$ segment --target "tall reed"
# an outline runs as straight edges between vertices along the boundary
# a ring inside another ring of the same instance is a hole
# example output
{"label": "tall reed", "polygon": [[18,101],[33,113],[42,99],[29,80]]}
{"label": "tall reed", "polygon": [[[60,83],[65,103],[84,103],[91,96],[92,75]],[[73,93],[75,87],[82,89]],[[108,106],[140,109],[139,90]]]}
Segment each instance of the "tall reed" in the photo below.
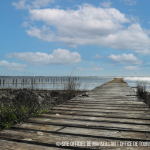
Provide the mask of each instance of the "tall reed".
{"label": "tall reed", "polygon": [[150,94],[148,89],[148,85],[145,84],[147,83],[141,82],[137,84],[137,92],[136,90],[137,95],[140,99],[144,100],[144,101],[150,108]]}

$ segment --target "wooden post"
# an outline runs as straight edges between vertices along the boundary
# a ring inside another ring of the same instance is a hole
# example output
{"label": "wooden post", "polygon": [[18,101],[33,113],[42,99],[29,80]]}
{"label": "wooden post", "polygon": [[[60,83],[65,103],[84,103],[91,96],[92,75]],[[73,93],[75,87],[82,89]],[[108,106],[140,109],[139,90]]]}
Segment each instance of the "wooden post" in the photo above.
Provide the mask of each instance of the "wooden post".
{"label": "wooden post", "polygon": [[5,84],[5,80],[3,78],[3,87]]}

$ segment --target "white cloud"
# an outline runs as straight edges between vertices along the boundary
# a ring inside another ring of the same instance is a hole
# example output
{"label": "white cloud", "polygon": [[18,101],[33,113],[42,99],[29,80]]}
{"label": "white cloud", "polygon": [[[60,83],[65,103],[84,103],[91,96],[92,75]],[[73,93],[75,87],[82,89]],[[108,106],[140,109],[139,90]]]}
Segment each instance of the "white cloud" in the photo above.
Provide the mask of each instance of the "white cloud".
{"label": "white cloud", "polygon": [[102,71],[103,69],[97,66],[96,67],[90,68],[91,69],[79,67],[78,70],[83,71]]}
{"label": "white cloud", "polygon": [[57,41],[56,38],[56,36],[54,32],[50,30],[49,29],[49,28],[44,25],[44,27],[43,25],[41,30],[36,27],[30,27],[31,30],[26,30],[27,34],[33,37],[36,37],[42,40],[52,42],[53,41]]}
{"label": "white cloud", "polygon": [[125,66],[124,69],[127,70],[131,71],[134,70],[141,70],[143,68],[139,68],[134,66]]}
{"label": "white cloud", "polygon": [[22,23],[22,27],[29,27],[30,26],[28,22],[26,22],[26,21]]}
{"label": "white cloud", "polygon": [[112,3],[111,4],[110,0],[108,0],[102,3],[100,3],[100,6],[105,7],[110,7]]}
{"label": "white cloud", "polygon": [[111,55],[107,57],[116,63],[121,63],[134,64],[138,65],[142,64],[142,60],[140,60],[132,54],[128,54],[116,55],[111,54]]}
{"label": "white cloud", "polygon": [[134,50],[136,52],[140,53],[140,52],[142,53],[144,49],[150,49],[150,39],[148,35],[144,33],[144,32],[140,25],[138,24],[133,24],[126,29],[128,30],[121,30],[116,33],[116,35],[109,35],[111,36],[107,39],[112,41],[109,42],[108,40],[109,43],[112,42],[112,45],[111,46],[116,49],[123,49]]}
{"label": "white cloud", "polygon": [[54,0],[37,0],[31,1],[31,3],[26,4],[27,0],[21,0],[17,3],[18,2],[13,2],[12,5],[17,9],[39,9],[41,7],[46,7],[50,5],[50,3],[54,3],[56,1]]}
{"label": "white cloud", "polygon": [[[35,26],[29,28],[31,29],[26,30],[27,34],[33,37],[36,37],[42,40],[50,42],[54,42],[58,41],[63,42],[68,46],[77,47],[77,45],[96,45],[104,47],[108,47],[121,50],[132,50],[138,53],[145,54],[150,53],[150,39],[147,32],[141,27],[139,23],[135,23],[131,24],[127,27],[123,23],[131,23],[131,21],[138,21],[138,17],[131,16],[129,20],[123,13],[114,8],[104,8],[96,7],[89,5],[85,4],[81,6],[80,5],[78,10],[72,10],[68,9],[66,10],[58,9],[52,8],[54,9],[41,9],[29,10],[30,17],[32,21],[42,21],[46,24],[40,29]],[[51,30],[51,27],[55,28],[55,30]],[[142,52],[145,51],[145,53]]]}
{"label": "white cloud", "polygon": [[18,2],[19,3],[13,2],[12,5],[17,9],[27,9],[27,6],[25,6],[26,0],[22,0]]}
{"label": "white cloud", "polygon": [[136,0],[120,0],[120,2],[123,2],[127,5],[132,6],[136,4],[137,3]]}
{"label": "white cloud", "polygon": [[98,67],[94,67],[90,70],[97,71],[102,71],[103,69]]}
{"label": "white cloud", "polygon": [[131,15],[130,16],[130,20],[132,20],[132,22],[139,22],[140,21],[139,17]]}
{"label": "white cloud", "polygon": [[10,63],[6,61],[0,61],[0,67],[3,67],[7,69],[8,70],[15,70],[20,71],[24,70],[27,66],[28,65],[16,63]]}
{"label": "white cloud", "polygon": [[12,53],[5,56],[8,58],[16,58],[20,60],[24,60],[29,63],[33,65],[37,65],[54,64],[63,64],[61,65],[65,64],[66,65],[79,63],[81,61],[81,57],[79,53],[75,52],[71,52],[67,50],[63,49],[56,49],[58,50],[54,50],[52,54],[43,53],[39,52],[34,53],[30,52],[20,53]]}
{"label": "white cloud", "polygon": [[150,50],[148,49],[143,49],[143,50],[139,48],[139,51],[138,49],[134,52],[136,52],[142,55],[150,54]]}
{"label": "white cloud", "polygon": [[32,1],[32,4],[33,8],[37,8],[49,6],[50,3],[54,3],[56,1],[54,0],[34,0],[36,1]]}
{"label": "white cloud", "polygon": [[[84,5],[79,8],[79,10],[69,10],[49,9],[35,10],[31,10],[29,11],[30,15],[32,21],[44,21],[47,25],[55,27],[57,30],[57,32],[52,32],[49,27],[43,26],[41,30],[36,28],[37,27],[32,27],[31,29],[26,31],[29,35],[34,36],[39,38],[50,42],[57,41],[62,41],[69,45],[73,45],[74,46],[78,44],[80,45],[93,44],[98,44],[100,39],[110,35],[111,34],[115,34],[118,30],[122,28],[122,25],[119,23],[127,23],[131,21],[127,18],[117,10],[113,8],[106,9],[93,7],[94,6]],[[43,35],[43,32],[44,34],[46,29],[48,34],[49,31],[49,34]],[[37,33],[38,31],[38,35],[37,37]]]}
{"label": "white cloud", "polygon": [[96,54],[95,57],[99,59],[103,58],[103,56]]}
{"label": "white cloud", "polygon": [[57,9],[61,8],[61,6],[57,5],[54,7]]}

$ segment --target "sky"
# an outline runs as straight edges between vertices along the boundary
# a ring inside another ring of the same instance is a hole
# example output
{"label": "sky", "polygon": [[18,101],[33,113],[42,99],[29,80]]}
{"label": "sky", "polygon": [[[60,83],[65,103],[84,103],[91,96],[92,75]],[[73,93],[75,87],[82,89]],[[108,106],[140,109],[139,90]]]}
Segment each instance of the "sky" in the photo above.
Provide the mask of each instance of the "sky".
{"label": "sky", "polygon": [[0,3],[0,53],[0,76],[26,76],[30,75],[41,76],[66,76],[71,74],[77,76],[150,76],[150,18],[149,16],[150,12],[149,8],[150,4],[150,0],[71,0],[2,0]]}

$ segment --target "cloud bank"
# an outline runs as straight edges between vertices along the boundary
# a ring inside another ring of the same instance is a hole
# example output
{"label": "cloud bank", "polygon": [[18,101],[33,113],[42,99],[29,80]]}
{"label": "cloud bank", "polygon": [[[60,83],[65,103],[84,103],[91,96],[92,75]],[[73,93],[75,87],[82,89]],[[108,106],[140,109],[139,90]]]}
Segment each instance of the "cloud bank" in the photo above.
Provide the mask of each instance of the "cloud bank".
{"label": "cloud bank", "polygon": [[3,67],[7,69],[5,70],[13,70],[20,71],[24,70],[27,66],[28,65],[16,63],[10,63],[6,61],[0,61],[0,67]]}
{"label": "cloud bank", "polygon": [[13,6],[17,9],[38,9],[42,7],[46,7],[50,5],[50,3],[54,3],[56,1],[54,0],[38,0],[30,1],[30,3],[27,3],[27,0],[21,0],[18,2],[13,2],[12,5]]}
{"label": "cloud bank", "polygon": [[[25,27],[30,27],[25,31],[29,36],[38,38],[38,39],[49,42],[62,42],[66,44],[64,45],[70,46],[75,48],[79,45],[97,45],[103,47],[107,47],[120,50],[132,50],[140,54],[150,54],[150,44],[149,31],[141,27],[141,26],[138,22],[139,18],[132,16],[126,16],[125,14],[114,8],[110,8],[111,4],[112,3],[108,0],[99,4],[105,8],[100,7],[96,7],[92,5],[88,4],[79,5],[77,10],[69,9],[64,10],[59,8],[49,8],[41,9],[41,7],[46,7],[55,2],[55,0],[36,0],[32,1],[22,0],[18,2],[13,2],[12,5],[17,9],[28,9],[29,13],[29,20],[36,26],[32,26],[24,22],[23,25]],[[131,6],[136,4],[136,0],[119,0],[126,4]],[[36,22],[40,22],[43,21],[44,25],[40,27],[37,27]]]}
{"label": "cloud bank", "polygon": [[130,64],[141,65],[142,64],[142,60],[139,59],[132,54],[127,54],[117,55],[111,54],[111,55],[106,58],[108,58],[112,60],[113,62],[118,63],[125,63]]}
{"label": "cloud bank", "polygon": [[95,57],[99,59],[103,58],[103,56],[96,54]]}
{"label": "cloud bank", "polygon": [[[37,26],[33,26],[26,30],[26,33],[31,36],[40,39],[44,41],[53,42],[64,42],[67,46],[77,47],[77,45],[96,45],[104,47],[109,47],[114,49],[123,50],[132,50],[138,53],[145,54],[150,54],[150,39],[147,32],[141,27],[139,23],[132,23],[132,21],[138,20],[131,15],[130,19],[126,17],[126,15],[122,13],[118,10],[114,8],[107,8],[95,7],[89,4],[83,4],[85,5],[79,6],[78,10],[73,10],[67,9],[67,10],[52,8],[54,9],[37,9],[29,10],[30,18],[32,22],[42,21],[46,24],[39,28],[35,27]],[[129,25],[126,27],[127,23]],[[55,30],[50,29],[54,28]]]}
{"label": "cloud bank", "polygon": [[130,71],[137,70],[141,70],[143,68],[139,68],[134,66],[125,66],[124,69]]}
{"label": "cloud bank", "polygon": [[102,3],[100,3],[100,6],[105,7],[110,7],[112,4],[113,3],[109,1],[111,0],[108,0]]}
{"label": "cloud bank", "polygon": [[138,2],[135,0],[120,0],[120,2],[123,2],[127,5],[132,6],[136,4]]}
{"label": "cloud bank", "polygon": [[75,52],[71,52],[67,50],[63,49],[56,49],[58,50],[54,50],[52,54],[43,53],[39,52],[34,53],[30,52],[20,53],[11,53],[5,56],[8,58],[15,58],[21,60],[23,60],[32,65],[38,65],[36,66],[50,64],[50,65],[54,64],[65,65],[69,65],[79,63],[81,60],[81,55],[79,53]]}

